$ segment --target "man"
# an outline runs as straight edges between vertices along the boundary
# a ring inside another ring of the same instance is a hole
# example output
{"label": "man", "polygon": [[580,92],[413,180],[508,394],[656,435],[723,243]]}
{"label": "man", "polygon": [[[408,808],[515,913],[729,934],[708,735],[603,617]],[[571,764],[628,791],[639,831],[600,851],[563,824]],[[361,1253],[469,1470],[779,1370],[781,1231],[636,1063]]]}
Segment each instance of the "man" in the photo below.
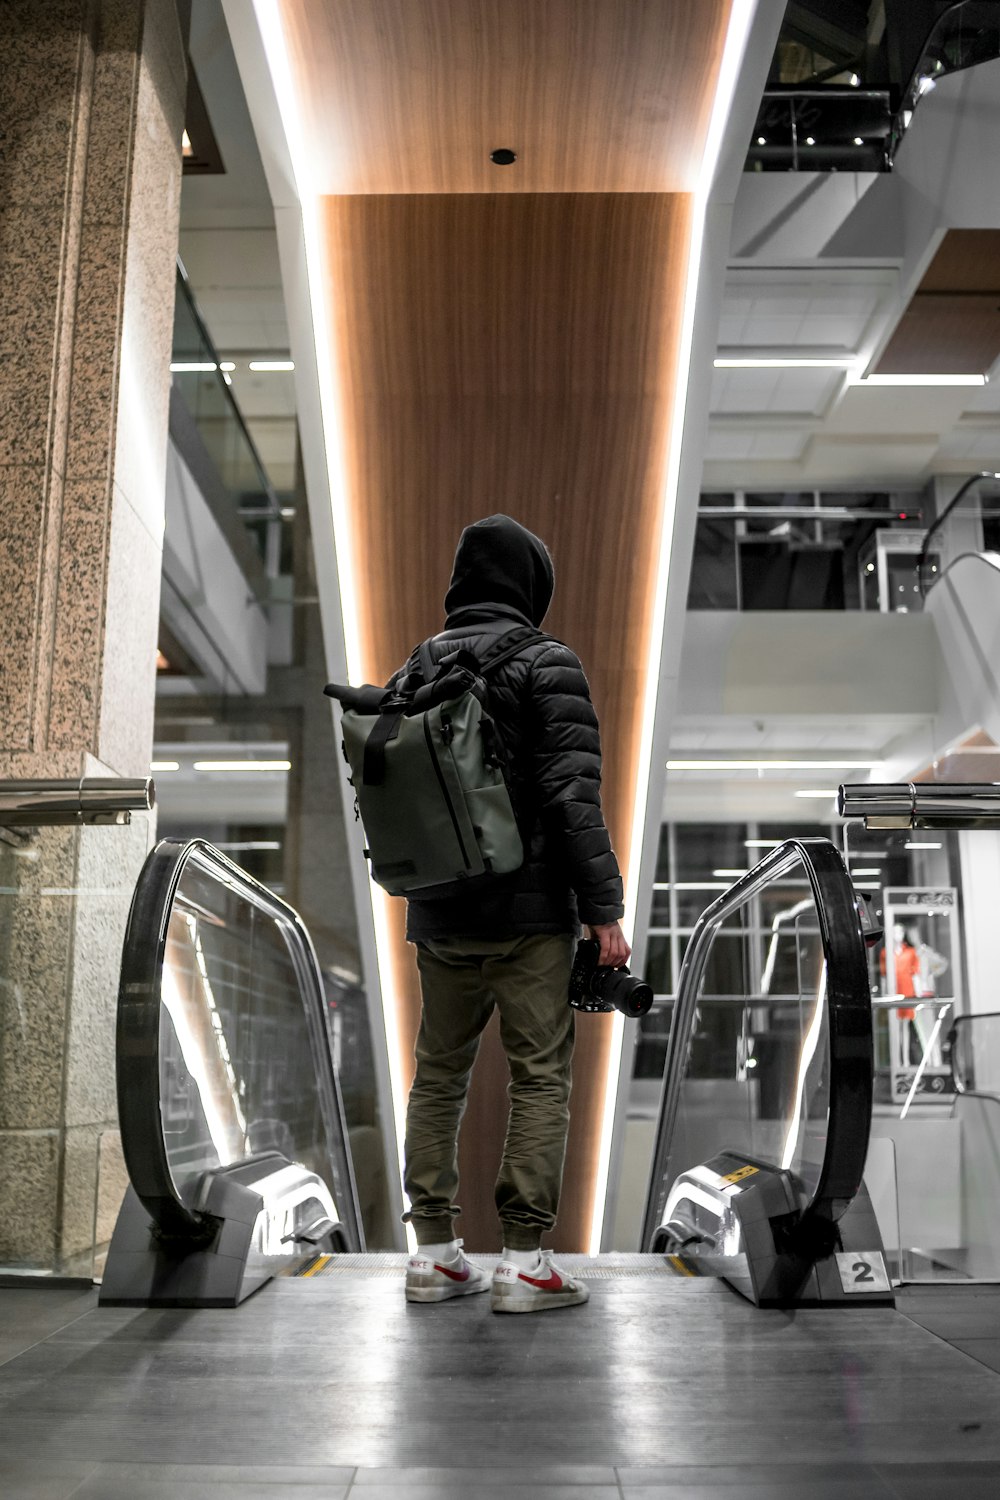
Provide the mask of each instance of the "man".
{"label": "man", "polygon": [[[407,1264],[406,1299],[426,1303],[487,1290],[491,1278],[467,1261],[452,1231],[457,1185],[457,1138],[480,1036],[496,1006],[511,1075],[509,1123],[494,1199],[503,1231],[503,1255],[493,1275],[491,1305],[495,1312],[530,1312],[584,1303],[589,1292],[540,1251],[541,1236],[555,1224],[568,1128],[574,1015],[568,1004],[568,983],[580,920],[600,942],[600,964],[618,967],[631,952],[618,923],[623,913],[621,876],[600,808],[601,755],[598,725],[580,661],[567,647],[540,636],[488,678],[488,706],[508,759],[508,783],[525,850],[523,867],[471,892],[408,900],[407,938],[416,944],[423,1003],[405,1139],[405,1185],[419,1252]],[[445,603],[446,629],[430,643],[434,662],[460,649],[471,650],[481,662],[515,626],[541,626],[553,593],[552,559],[540,539],[507,516],[496,514],[463,530]]]}

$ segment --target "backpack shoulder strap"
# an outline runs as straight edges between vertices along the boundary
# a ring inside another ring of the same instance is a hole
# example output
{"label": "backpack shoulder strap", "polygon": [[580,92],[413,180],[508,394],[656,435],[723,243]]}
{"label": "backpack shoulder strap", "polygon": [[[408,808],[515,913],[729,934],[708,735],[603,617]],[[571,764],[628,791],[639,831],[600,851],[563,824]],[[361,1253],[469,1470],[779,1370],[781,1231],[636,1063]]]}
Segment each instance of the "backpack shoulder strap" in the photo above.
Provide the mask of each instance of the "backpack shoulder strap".
{"label": "backpack shoulder strap", "polygon": [[480,663],[480,672],[484,676],[509,660],[513,659],[528,645],[540,641],[561,644],[556,638],[529,626],[516,626],[513,630],[505,633],[499,640],[497,649],[489,653]]}

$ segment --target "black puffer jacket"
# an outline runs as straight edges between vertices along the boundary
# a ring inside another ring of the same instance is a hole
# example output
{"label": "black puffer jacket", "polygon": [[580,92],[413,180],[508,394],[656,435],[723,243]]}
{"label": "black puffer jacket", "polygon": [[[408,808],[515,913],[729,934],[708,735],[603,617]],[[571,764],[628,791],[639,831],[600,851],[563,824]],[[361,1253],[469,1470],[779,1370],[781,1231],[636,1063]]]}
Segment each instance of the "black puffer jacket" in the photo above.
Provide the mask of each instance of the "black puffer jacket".
{"label": "black puffer jacket", "polygon": [[[502,938],[520,934],[575,932],[579,923],[609,923],[623,915],[622,882],[600,805],[601,751],[598,724],[581,664],[569,647],[542,639],[528,642],[516,657],[498,667],[489,679],[488,706],[507,753],[510,789],[527,853],[521,869],[466,893],[408,901],[407,937],[412,941],[449,936]],[[551,599],[555,575],[544,543],[512,519],[501,515],[479,521],[462,532],[446,602],[447,627],[430,645],[435,660],[465,647],[483,659],[499,637],[519,625],[540,625]]]}

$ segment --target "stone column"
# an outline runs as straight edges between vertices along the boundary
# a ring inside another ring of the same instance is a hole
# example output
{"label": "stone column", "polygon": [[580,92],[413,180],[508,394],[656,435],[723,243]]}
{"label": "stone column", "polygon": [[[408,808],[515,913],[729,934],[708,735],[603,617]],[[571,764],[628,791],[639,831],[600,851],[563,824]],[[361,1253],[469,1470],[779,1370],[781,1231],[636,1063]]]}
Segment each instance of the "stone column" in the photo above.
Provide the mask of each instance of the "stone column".
{"label": "stone column", "polygon": [[[0,10],[0,544],[0,778],[147,775],[152,743],[171,338],[187,61],[176,0],[7,0]],[[89,1270],[100,1171],[103,1185],[97,1239],[106,1241],[123,1180],[115,1122],[114,1027],[118,964],[130,892],[152,835],[151,819],[140,818],[129,828],[57,829],[0,843],[0,1265]]]}

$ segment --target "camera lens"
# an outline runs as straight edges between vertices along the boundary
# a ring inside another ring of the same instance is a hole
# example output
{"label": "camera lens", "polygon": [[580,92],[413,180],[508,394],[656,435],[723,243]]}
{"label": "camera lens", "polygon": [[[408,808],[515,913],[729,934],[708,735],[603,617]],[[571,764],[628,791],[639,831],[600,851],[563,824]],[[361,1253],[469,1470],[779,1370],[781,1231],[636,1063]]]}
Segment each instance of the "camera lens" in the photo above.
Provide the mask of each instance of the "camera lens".
{"label": "camera lens", "polygon": [[627,1017],[636,1018],[643,1016],[651,1009],[653,1002],[653,990],[649,984],[624,970],[604,970],[605,977],[602,988],[603,999],[611,1001],[615,1009]]}

